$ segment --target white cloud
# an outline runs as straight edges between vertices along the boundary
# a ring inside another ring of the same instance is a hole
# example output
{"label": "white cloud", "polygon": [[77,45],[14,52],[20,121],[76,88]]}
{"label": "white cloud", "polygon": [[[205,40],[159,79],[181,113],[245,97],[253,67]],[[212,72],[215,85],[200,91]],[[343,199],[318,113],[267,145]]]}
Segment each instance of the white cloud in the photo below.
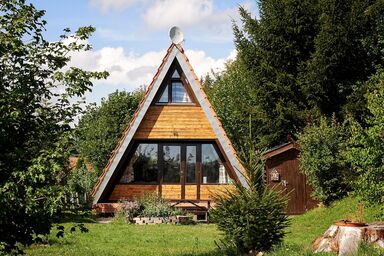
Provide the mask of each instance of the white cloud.
{"label": "white cloud", "polygon": [[[148,5],[142,16],[142,18],[147,28],[151,30],[155,30],[168,29],[175,25],[179,26],[184,30],[195,30],[188,34],[186,39],[190,38],[197,41],[216,42],[227,42],[233,40],[232,21],[238,22],[240,19],[239,11],[238,10],[239,6],[235,5],[230,8],[220,9],[216,7],[213,0],[180,0],[176,1],[172,0],[156,0],[151,2],[152,4]],[[255,7],[254,3],[247,0],[240,4],[252,12],[254,11]]]}
{"label": "white cloud", "polygon": [[141,0],[90,0],[90,4],[94,7],[95,7],[99,9],[103,12],[105,13],[111,11],[119,11],[127,8],[130,7],[140,1]]}
{"label": "white cloud", "polygon": [[[181,27],[183,31],[187,33],[186,40],[193,39],[191,40],[200,41],[215,43],[229,42],[233,41],[232,20],[239,21],[240,19],[238,9],[239,5],[233,3],[231,7],[220,8],[215,4],[215,0],[89,0],[92,5],[100,9],[105,13],[115,11],[119,12],[137,6],[140,8],[141,17],[135,19],[141,19],[141,23],[138,27],[139,30],[154,31],[167,30],[176,25]],[[99,32],[102,37],[112,39],[128,41],[135,41],[136,38],[124,36],[111,30],[103,30]],[[255,14],[256,7],[254,2],[250,0],[244,0],[240,4]]]}
{"label": "white cloud", "polygon": [[185,26],[183,27],[194,25],[210,17],[213,13],[213,0],[180,0],[176,1],[172,0],[156,0],[152,5],[148,6],[147,10],[143,13],[143,18],[146,24],[151,28],[156,29],[169,28],[173,25]]}
{"label": "white cloud", "polygon": [[[127,52],[121,47],[111,48],[113,47],[105,47],[99,50],[78,53],[78,52],[72,53],[70,65],[75,66],[92,71],[99,71],[106,70],[111,74],[106,80],[96,81],[93,92],[87,95],[87,101],[100,101],[100,97],[106,97],[116,89],[132,91],[143,85],[149,85],[167,50],[149,52],[139,55],[132,51]],[[216,72],[223,70],[225,62],[230,59],[234,59],[236,55],[236,50],[232,51],[227,58],[223,58],[215,59],[208,56],[204,51],[198,50],[186,50],[186,54],[198,77],[204,76],[212,70]]]}

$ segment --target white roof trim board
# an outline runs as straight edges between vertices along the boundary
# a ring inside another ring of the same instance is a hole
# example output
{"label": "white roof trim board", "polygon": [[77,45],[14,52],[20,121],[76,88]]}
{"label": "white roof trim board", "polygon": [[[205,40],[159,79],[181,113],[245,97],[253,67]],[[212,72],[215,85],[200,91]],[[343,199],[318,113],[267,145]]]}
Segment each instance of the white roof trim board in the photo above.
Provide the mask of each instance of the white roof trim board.
{"label": "white roof trim board", "polygon": [[199,88],[200,88],[196,81],[193,73],[179,49],[175,46],[173,46],[164,63],[150,91],[149,91],[146,99],[138,113],[123,141],[104,176],[102,181],[98,187],[94,197],[93,204],[97,204],[99,201],[102,194],[110,180],[115,170],[132,140],[134,135],[143,119],[157,92],[163,80],[175,58],[176,58],[182,69],[197,99],[208,119],[223,150],[234,169],[237,176],[241,184],[246,187],[248,186],[246,179],[242,171],[242,167],[238,161],[226,139],[224,134],[207,102],[207,100]]}

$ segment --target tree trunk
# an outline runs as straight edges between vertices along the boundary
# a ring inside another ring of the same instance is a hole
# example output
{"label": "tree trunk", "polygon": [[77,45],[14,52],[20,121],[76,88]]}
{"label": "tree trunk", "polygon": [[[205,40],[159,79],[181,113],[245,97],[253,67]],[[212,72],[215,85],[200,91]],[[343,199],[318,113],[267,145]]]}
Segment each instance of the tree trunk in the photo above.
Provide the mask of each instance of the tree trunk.
{"label": "tree trunk", "polygon": [[361,242],[365,242],[369,244],[384,248],[384,222],[375,222],[362,227],[347,226],[331,225],[329,229],[320,237],[319,237],[312,242],[312,248],[315,253],[320,252],[335,252],[339,255],[352,255],[356,253]]}

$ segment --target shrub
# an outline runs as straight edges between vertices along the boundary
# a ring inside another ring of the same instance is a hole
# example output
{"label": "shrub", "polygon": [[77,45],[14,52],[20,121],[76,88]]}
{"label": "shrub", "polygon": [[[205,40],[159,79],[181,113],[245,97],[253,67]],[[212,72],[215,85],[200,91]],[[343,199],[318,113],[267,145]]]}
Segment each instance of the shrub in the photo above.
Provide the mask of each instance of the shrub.
{"label": "shrub", "polygon": [[345,147],[347,138],[347,130],[344,126],[339,124],[334,119],[331,123],[322,117],[319,124],[312,124],[305,127],[303,132],[299,138],[299,143],[301,152],[300,157],[300,170],[307,175],[308,179],[314,190],[312,195],[317,199],[328,205],[332,202],[345,196],[349,189],[349,182],[351,179],[351,174],[345,160],[342,155],[342,153]]}
{"label": "shrub", "polygon": [[133,201],[126,201],[122,203],[122,207],[121,207],[124,213],[124,217],[130,222],[132,222],[134,217],[138,216],[140,213],[140,206],[137,202]]}
{"label": "shrub", "polygon": [[178,215],[182,215],[183,211],[179,209],[174,209],[170,207],[169,203],[160,197],[156,195],[150,194],[145,194],[141,196],[141,198],[137,201],[140,206],[141,211],[140,211],[139,215],[145,217],[166,217]]}
{"label": "shrub", "polygon": [[217,223],[219,229],[223,231],[225,235],[225,241],[236,248],[241,253],[268,251],[275,245],[281,243],[285,233],[284,228],[288,226],[288,221],[285,211],[287,203],[287,197],[281,195],[277,192],[263,185],[262,177],[263,163],[259,160],[254,160],[254,164],[248,166],[249,178],[248,180],[249,188],[245,188],[238,184],[235,190],[227,190],[226,193],[222,193],[215,196],[216,207],[211,210],[210,213],[213,221]]}
{"label": "shrub", "polygon": [[119,207],[114,214],[113,218],[113,222],[118,223],[127,223],[127,220],[125,210],[123,207]]}
{"label": "shrub", "polygon": [[348,146],[345,155],[357,177],[353,184],[356,193],[365,201],[372,204],[384,205],[384,122],[384,70],[379,70],[378,74],[374,76],[368,81],[366,86],[370,89],[366,95],[368,109],[371,115],[365,119],[366,125],[361,125],[355,121],[351,121],[351,135],[348,141]]}
{"label": "shrub", "polygon": [[80,208],[90,208],[91,203],[92,199],[90,195],[95,183],[96,183],[98,177],[97,173],[93,170],[92,171],[88,170],[85,163],[83,158],[79,158],[75,169],[70,172],[67,178],[67,185],[69,193],[78,193],[78,195],[86,195],[86,197],[83,196],[79,197],[79,203]]}

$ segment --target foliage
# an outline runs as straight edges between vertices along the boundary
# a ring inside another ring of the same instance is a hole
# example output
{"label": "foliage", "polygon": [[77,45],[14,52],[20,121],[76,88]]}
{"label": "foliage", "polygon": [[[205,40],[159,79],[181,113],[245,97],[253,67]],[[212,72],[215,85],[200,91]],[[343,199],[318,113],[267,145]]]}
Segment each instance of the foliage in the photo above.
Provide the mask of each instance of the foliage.
{"label": "foliage", "polygon": [[91,199],[90,195],[96,181],[98,177],[96,172],[93,170],[88,170],[88,169],[84,161],[84,159],[80,158],[77,163],[76,167],[68,173],[67,180],[67,187],[69,193],[76,193],[80,195],[86,195],[87,200],[83,201],[79,201],[82,207],[87,207],[91,203]]}
{"label": "foliage", "polygon": [[375,72],[376,66],[383,65],[383,23],[382,15],[384,8],[384,1],[356,0],[341,1],[325,0],[260,0],[259,5],[260,17],[255,18],[241,6],[239,11],[242,19],[240,25],[234,24],[234,32],[236,47],[238,54],[234,63],[228,65],[225,71],[217,76],[208,93],[224,127],[237,148],[245,139],[250,127],[258,148],[271,147],[287,141],[287,136],[301,132],[308,122],[318,121],[321,115],[330,118],[334,113],[342,122],[347,114],[360,118],[366,114],[364,95],[365,91],[364,82]]}
{"label": "foliage", "polygon": [[352,178],[350,170],[342,154],[345,147],[345,142],[348,137],[348,131],[344,126],[337,123],[334,118],[331,123],[322,117],[319,124],[311,124],[304,128],[303,132],[299,138],[300,152],[300,168],[306,175],[314,190],[312,195],[317,199],[328,205],[332,202],[345,196],[350,188],[349,183]]}
{"label": "foliage", "polygon": [[98,175],[104,167],[123,132],[127,127],[130,120],[138,105],[144,95],[143,88],[132,93],[124,91],[117,91],[109,95],[107,99],[102,99],[100,107],[94,104],[88,105],[84,114],[81,118],[77,127],[76,128],[78,150],[82,156],[86,158],[95,168]]}
{"label": "foliage", "polygon": [[1,1],[0,8],[0,151],[0,250],[6,253],[17,252],[17,244],[31,244],[35,236],[49,234],[54,214],[61,208],[61,200],[64,194],[63,184],[68,160],[68,133],[71,123],[80,110],[79,103],[70,103],[71,97],[80,97],[93,86],[91,80],[105,78],[108,74],[104,72],[89,72],[73,67],[67,67],[71,52],[88,50],[92,48],[84,41],[93,33],[94,28],[88,27],[79,28],[72,36],[69,29],[64,30],[65,34],[61,36],[61,40],[54,42],[48,42],[43,37],[43,33],[46,22],[42,18],[45,12],[37,10],[30,4],[25,4],[24,0]]}
{"label": "foliage", "polygon": [[366,96],[370,115],[366,120],[366,126],[364,127],[355,121],[352,121],[352,135],[349,140],[347,149],[345,155],[348,160],[351,164],[358,177],[354,184],[355,190],[360,197],[366,202],[375,204],[384,205],[384,130],[384,72],[381,70],[375,75],[367,82],[368,92]]}
{"label": "foliage", "polygon": [[384,60],[382,50],[384,45],[382,40],[384,24],[382,19],[382,15],[384,8],[384,2],[380,0],[373,1],[369,0],[352,0],[344,1],[322,0],[319,3],[319,29],[313,42],[315,47],[305,66],[304,71],[300,76],[303,91],[312,106],[319,108],[321,112],[329,116],[335,113],[339,116],[345,115],[342,109],[344,107],[348,108],[348,113],[357,116],[362,113],[365,107],[359,104],[354,105],[355,102],[360,103],[363,98],[356,97],[354,90],[364,90],[364,88],[353,88],[357,83],[366,81],[375,71],[377,65],[382,65]]}
{"label": "foliage", "polygon": [[169,203],[160,197],[156,195],[150,194],[143,194],[138,201],[138,203],[140,206],[140,211],[139,216],[146,217],[167,217],[179,215],[181,215],[184,213],[179,209],[175,209],[170,207]]}
{"label": "foliage", "polygon": [[285,214],[285,210],[287,205],[287,198],[274,190],[264,186],[262,180],[263,162],[255,158],[251,164],[247,165],[249,173],[249,188],[245,188],[241,185],[237,185],[235,190],[228,190],[222,194],[217,194],[215,197],[216,206],[210,212],[213,219],[217,224],[219,229],[224,232],[225,237],[225,241],[232,245],[241,253],[257,252],[270,250],[272,247],[281,243],[286,232],[284,230],[288,225],[288,218]]}
{"label": "foliage", "polygon": [[135,201],[124,201],[121,203],[122,205],[115,214],[114,216],[117,221],[119,221],[123,220],[126,222],[132,222],[134,217],[135,217],[139,216],[142,209],[139,203]]}
{"label": "foliage", "polygon": [[[259,113],[251,93],[253,86],[253,81],[250,81],[245,65],[241,61],[237,60],[226,64],[226,72],[219,75],[217,73],[212,87],[209,88],[205,87],[205,91],[207,92],[210,101],[214,107],[226,132],[234,146],[238,149],[243,145],[248,143],[249,132],[257,134],[258,130],[254,131],[258,124],[255,118]],[[265,145],[266,141],[263,142]]]}
{"label": "foliage", "polygon": [[[291,224],[287,229],[287,234],[284,239],[284,244],[266,255],[276,256],[291,255],[295,256],[308,255],[324,255],[322,254],[316,253],[316,254],[311,251],[311,243],[316,238],[322,235],[329,227],[331,225],[337,221],[353,213],[358,210],[359,199],[354,197],[349,196],[341,200],[339,200],[333,203],[328,207],[319,207],[309,211],[301,215],[298,215],[291,218]],[[378,221],[376,216],[381,212],[378,206],[370,207],[364,207],[364,217],[367,223]],[[334,253],[324,254],[327,255],[335,255]],[[357,254],[360,255],[368,255],[366,254]]]}

